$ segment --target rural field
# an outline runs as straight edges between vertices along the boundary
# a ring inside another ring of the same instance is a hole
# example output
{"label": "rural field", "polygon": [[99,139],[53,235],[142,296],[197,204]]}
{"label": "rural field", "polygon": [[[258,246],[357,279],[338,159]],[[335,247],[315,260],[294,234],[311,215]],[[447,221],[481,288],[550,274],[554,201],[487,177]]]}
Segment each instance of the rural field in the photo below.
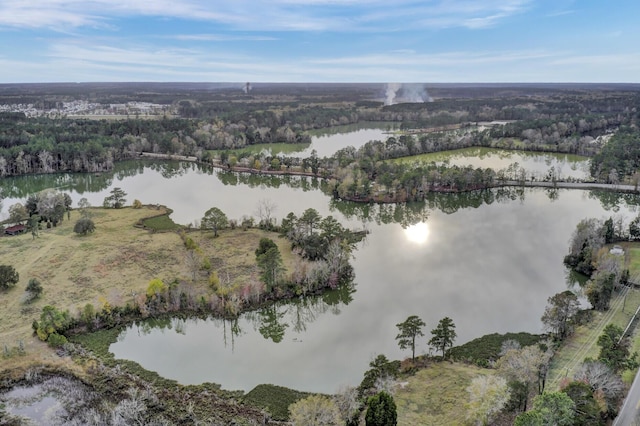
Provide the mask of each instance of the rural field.
{"label": "rural field", "polygon": [[[21,279],[15,287],[5,292],[0,299],[0,345],[16,349],[22,341],[26,352],[25,356],[14,356],[2,361],[8,367],[44,361],[62,362],[48,347],[33,335],[31,325],[34,320],[38,320],[43,307],[49,304],[74,315],[89,302],[99,309],[107,302],[113,306],[121,306],[133,301],[136,295],[145,294],[149,280],[160,277],[166,284],[176,280],[190,283],[194,291],[204,293],[213,291],[208,286],[208,271],[199,271],[195,281],[185,265],[186,248],[178,231],[156,232],[133,226],[142,219],[167,213],[166,208],[144,207],[140,209],[90,209],[96,228],[95,232],[85,236],[74,234],[73,227],[80,215],[78,211],[71,211],[71,217],[54,228],[42,230],[36,239],[29,234],[0,237],[0,256],[3,264],[13,265]],[[194,231],[187,233],[199,246],[202,254],[219,274],[222,286],[250,280],[258,280],[258,270],[253,253],[261,238],[266,236],[274,240],[281,250],[285,267],[290,270],[293,259],[288,243],[274,234],[256,229],[222,230],[218,239],[208,232]],[[26,285],[30,278],[37,278],[44,288],[41,297],[29,304],[22,303]],[[159,219],[152,220],[164,226],[170,221]]]}

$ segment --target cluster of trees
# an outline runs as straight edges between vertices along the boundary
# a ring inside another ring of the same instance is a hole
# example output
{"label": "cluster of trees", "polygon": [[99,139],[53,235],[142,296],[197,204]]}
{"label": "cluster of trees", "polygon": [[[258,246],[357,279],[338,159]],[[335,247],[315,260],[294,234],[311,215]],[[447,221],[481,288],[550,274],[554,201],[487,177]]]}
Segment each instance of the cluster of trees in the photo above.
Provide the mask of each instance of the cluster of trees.
{"label": "cluster of trees", "polygon": [[310,143],[310,136],[293,126],[287,125],[271,127],[254,120],[249,123],[228,122],[218,119],[197,121],[182,119],[145,120],[141,119],[111,120],[28,118],[21,114],[0,114],[0,177],[33,173],[48,173],[64,171],[83,172],[95,172],[111,170],[115,162],[135,156],[142,152],[184,155],[205,159],[207,150],[218,149],[235,149],[254,144],[279,142],[294,143]]}
{"label": "cluster of trees", "polygon": [[[63,221],[65,214],[70,218],[72,200],[69,194],[56,191],[52,189],[47,189],[27,197],[26,204],[16,203],[9,207],[9,223],[26,223],[26,227],[34,238],[38,236],[43,222],[48,227],[56,227],[58,223]],[[86,198],[82,198],[78,204],[82,216],[74,225],[74,232],[82,236],[95,231],[95,225],[88,210],[89,204]],[[105,207],[121,208],[124,204],[126,193],[119,188],[114,188],[104,202]]]}
{"label": "cluster of trees", "polygon": [[619,375],[625,369],[637,367],[637,354],[629,355],[628,348],[629,344],[628,339],[623,339],[621,344],[616,344],[622,336],[622,330],[617,326],[610,324],[604,330],[597,342],[600,350],[597,360],[586,359],[571,379],[565,379],[558,392],[540,392],[533,400],[533,406],[531,410],[522,413],[517,416],[514,425],[531,426],[554,424],[575,425],[604,425],[609,420],[615,418],[620,403],[625,394],[625,387]]}
{"label": "cluster of trees", "polygon": [[546,378],[552,353],[545,345],[533,345],[522,347],[513,340],[503,341],[502,355],[495,364],[497,374],[485,374],[475,377],[467,389],[469,399],[466,405],[468,419],[474,424],[481,425],[492,424],[503,413],[518,413],[513,424],[526,426],[557,424],[574,425],[604,425],[608,419],[614,418],[619,404],[624,395],[625,387],[618,373],[623,369],[634,366],[635,355],[631,355],[621,346],[612,345],[612,341],[621,336],[622,330],[618,330],[616,326],[610,324],[598,341],[600,352],[597,360],[585,360],[573,377],[565,379],[561,384],[559,391],[545,391]]}
{"label": "cluster of trees", "polygon": [[19,202],[12,206],[12,210],[16,214],[15,218],[23,220],[27,219],[27,227],[33,231],[37,231],[37,224],[44,222],[47,227],[55,226],[64,220],[65,212],[68,216],[71,208],[72,200],[68,193],[62,193],[52,189],[47,189],[35,194],[30,195],[27,199],[23,207]]}
{"label": "cluster of trees", "polygon": [[[608,324],[598,339],[599,354],[596,360],[586,359],[573,378],[562,381],[560,392],[545,392],[546,378],[552,354],[550,346],[539,344],[522,347],[516,341],[510,340],[503,341],[501,356],[495,363],[498,376],[484,375],[476,377],[468,388],[469,400],[467,407],[469,418],[479,425],[490,424],[503,410],[521,412],[515,419],[515,425],[528,426],[554,424],[577,425],[604,425],[607,420],[615,417],[619,403],[624,394],[624,386],[619,375],[624,370],[638,368],[638,354],[630,352],[630,339],[624,336],[621,328],[613,324]],[[560,341],[567,338],[580,320],[580,306],[576,295],[568,290],[548,298],[548,304],[542,317],[542,322],[555,340]],[[527,412],[528,403],[533,397],[533,407]]]}
{"label": "cluster of trees", "polygon": [[624,126],[618,130],[592,159],[590,169],[591,175],[600,181],[617,184],[625,178],[630,178],[636,187],[640,178],[637,171],[640,167],[640,148],[637,143],[640,138],[640,131],[635,127],[628,127]]}
{"label": "cluster of trees", "polygon": [[297,262],[292,277],[293,283],[304,293],[313,293],[324,287],[336,288],[339,284],[350,281],[353,277],[353,270],[349,262],[356,243],[364,237],[363,233],[358,234],[344,227],[332,216],[322,217],[313,207],[304,211],[300,217],[291,212],[282,219],[278,231],[291,242],[292,249],[308,262]]}
{"label": "cluster of trees", "polygon": [[[294,269],[289,276],[286,276],[281,254],[275,242],[268,238],[263,238],[255,252],[261,280],[266,289],[266,293],[272,295],[285,293],[291,291],[297,294],[312,294],[326,288],[336,288],[339,284],[349,282],[353,276],[353,270],[349,262],[355,243],[363,238],[362,234],[355,233],[345,228],[332,216],[322,217],[315,209],[309,208],[298,218],[292,211],[277,225],[273,216],[276,206],[267,200],[261,200],[258,205],[259,220],[257,224],[260,228],[276,232],[290,241],[292,250],[297,254]],[[201,229],[213,231],[215,237],[221,229],[240,226],[244,229],[257,225],[255,219],[245,216],[241,221],[231,220],[216,206],[206,212],[200,223]]]}
{"label": "cluster of trees", "polygon": [[[412,362],[415,358],[416,338],[424,336],[421,328],[427,325],[417,315],[411,315],[403,322],[395,325],[400,330],[396,338],[401,349],[411,349],[412,355]],[[449,316],[440,320],[436,328],[431,331],[432,336],[428,343],[433,348],[441,352],[441,356],[445,358],[448,349],[452,347],[457,336],[455,330],[455,325]]]}
{"label": "cluster of trees", "polygon": [[585,294],[595,310],[603,311],[608,309],[611,298],[615,289],[622,285],[626,285],[629,278],[629,271],[624,268],[624,260],[622,256],[611,254],[605,245],[618,241],[636,233],[636,224],[640,223],[640,219],[635,220],[626,227],[623,218],[610,218],[606,220],[600,220],[593,218],[582,219],[577,225],[570,240],[569,249],[569,254],[564,257],[564,264],[591,278],[585,286]]}
{"label": "cluster of trees", "polygon": [[[503,338],[500,356],[492,365],[497,371],[495,375],[488,374],[475,377],[468,388],[469,400],[466,406],[469,418],[474,424],[481,425],[491,424],[504,413],[518,413],[514,424],[524,426],[555,424],[576,425],[602,425],[616,416],[618,407],[625,391],[620,375],[623,371],[638,367],[638,353],[631,353],[631,340],[623,335],[623,329],[613,324],[608,324],[596,342],[600,350],[597,359],[586,359],[573,377],[562,380],[559,392],[545,391],[546,379],[553,353],[553,345],[546,343],[533,343],[523,347],[517,341]],[[582,313],[577,296],[570,291],[564,291],[549,298],[542,321],[556,343],[570,336],[574,328],[582,319]],[[527,412],[532,400],[534,404]]]}
{"label": "cluster of trees", "polygon": [[522,149],[537,151],[552,151],[591,156],[598,152],[602,145],[596,138],[616,129],[631,117],[616,114],[612,115],[579,114],[566,118],[561,117],[550,119],[523,120],[494,127],[488,131],[489,139],[498,141],[497,147],[514,148],[514,139],[519,140],[522,145]]}

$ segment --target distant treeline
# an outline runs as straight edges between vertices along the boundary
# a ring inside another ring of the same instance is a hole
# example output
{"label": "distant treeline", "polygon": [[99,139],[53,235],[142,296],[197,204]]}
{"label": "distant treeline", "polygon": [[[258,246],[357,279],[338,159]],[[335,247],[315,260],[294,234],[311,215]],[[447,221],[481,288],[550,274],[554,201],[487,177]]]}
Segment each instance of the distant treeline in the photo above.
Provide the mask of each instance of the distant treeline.
{"label": "distant treeline", "polygon": [[[192,99],[175,98],[174,102],[183,118],[100,120],[65,118],[28,118],[20,113],[0,113],[0,176],[66,171],[91,172],[112,170],[114,162],[137,156],[141,152],[184,155],[207,161],[214,157],[211,151],[236,149],[255,144],[280,142],[291,143],[310,143],[308,130],[369,121],[401,123],[401,127],[416,129],[446,126],[467,126],[478,122],[500,120],[518,120],[482,131],[466,131],[462,136],[444,132],[425,134],[418,138],[402,136],[372,143],[358,153],[346,150],[333,159],[341,163],[345,161],[372,162],[409,155],[472,146],[485,146],[594,155],[600,151],[603,135],[614,134],[620,126],[636,126],[640,97],[637,92],[583,91],[558,91],[548,95],[460,99],[440,99],[433,102],[384,106],[379,102],[363,99],[373,93],[369,86],[359,92],[354,88],[342,87],[355,101],[326,103],[327,99],[336,98],[314,86],[298,96],[252,96],[241,94],[240,88],[230,88],[209,96],[190,92]],[[600,161],[593,171],[598,178],[608,177],[613,162],[618,176],[626,174],[632,167],[630,162]],[[278,164],[296,165],[296,161],[279,159]],[[364,171],[374,178],[368,166],[363,164]],[[323,164],[324,169],[335,169],[335,165]],[[56,102],[56,98],[45,98],[48,103]],[[609,159],[620,155],[606,154]]]}
{"label": "distant treeline", "polygon": [[137,156],[141,152],[150,152],[191,156],[206,160],[209,154],[206,150],[237,148],[259,143],[285,142],[290,143],[309,143],[309,136],[288,126],[278,127],[268,127],[260,124],[248,125],[226,122],[220,120],[200,121],[181,119],[144,120],[140,119],[112,120],[28,118],[18,113],[0,113],[0,176],[67,171],[80,172],[93,172],[111,170],[115,161]]}

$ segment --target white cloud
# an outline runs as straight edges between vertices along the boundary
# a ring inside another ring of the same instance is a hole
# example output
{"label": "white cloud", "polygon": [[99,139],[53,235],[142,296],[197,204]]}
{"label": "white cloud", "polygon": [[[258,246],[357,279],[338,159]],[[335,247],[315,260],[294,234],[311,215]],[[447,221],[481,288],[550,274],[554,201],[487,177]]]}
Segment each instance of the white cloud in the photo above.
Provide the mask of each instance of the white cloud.
{"label": "white cloud", "polygon": [[441,53],[416,53],[410,50],[404,50],[348,56],[302,57],[276,59],[267,53],[260,55],[250,55],[224,49],[224,45],[199,44],[189,48],[160,48],[148,45],[127,45],[117,40],[62,41],[54,43],[45,57],[30,61],[18,61],[0,57],[0,65],[5,71],[2,79],[6,82],[53,81],[198,81],[232,82],[255,81],[290,82],[376,82],[389,81],[412,82],[502,82],[579,81],[631,81],[640,69],[640,59],[637,55],[630,57],[626,55],[601,55],[585,56],[566,51],[529,50],[523,51],[488,50],[484,51],[460,51]]}
{"label": "white cloud", "polygon": [[58,30],[62,28],[104,26],[121,17],[149,16],[214,22],[227,25],[237,30],[306,31],[338,31],[342,32],[375,30],[384,31],[388,28],[420,28],[426,21],[434,28],[461,26],[472,28],[485,28],[527,9],[532,0],[436,0],[427,2],[411,0],[397,0],[391,5],[388,1],[376,0],[363,1],[351,0],[238,0],[226,2],[208,2],[193,0],[45,0],[0,0],[0,27],[52,28]]}

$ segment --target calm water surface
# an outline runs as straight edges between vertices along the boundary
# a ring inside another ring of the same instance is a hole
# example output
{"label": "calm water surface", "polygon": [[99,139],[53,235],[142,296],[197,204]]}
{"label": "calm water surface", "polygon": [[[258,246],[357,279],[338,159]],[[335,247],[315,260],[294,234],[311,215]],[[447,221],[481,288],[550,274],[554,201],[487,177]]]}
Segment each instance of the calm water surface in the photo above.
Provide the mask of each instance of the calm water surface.
{"label": "calm water surface", "polygon": [[425,154],[416,157],[422,161],[461,166],[471,166],[475,168],[490,168],[496,170],[507,169],[511,166],[516,164],[526,170],[527,179],[533,177],[538,180],[544,179],[551,172],[559,179],[573,178],[578,179],[585,179],[590,177],[589,164],[589,158],[575,155],[555,153],[542,153],[478,147],[473,147],[456,150]]}
{"label": "calm water surface", "polygon": [[[433,204],[446,206],[449,213],[427,207],[420,214],[428,219],[404,228],[398,222],[383,223],[397,213],[394,206],[385,206],[391,211],[369,213],[380,221],[366,224],[372,232],[355,254],[355,292],[351,294],[352,301],[329,304],[316,301],[295,305],[281,305],[271,311],[244,315],[235,325],[216,320],[194,320],[173,324],[170,330],[131,326],[111,348],[117,358],[135,360],[151,370],[184,383],[217,382],[226,388],[249,390],[259,383],[272,383],[309,391],[334,392],[342,384],[358,384],[370,361],[380,352],[395,360],[409,354],[396,346],[397,324],[413,313],[427,322],[426,333],[447,315],[457,324],[458,344],[492,332],[526,331],[536,333],[542,331],[540,319],[548,297],[567,288],[563,259],[569,238],[577,222],[584,217],[609,215],[599,200],[582,191],[561,191],[551,200],[544,190],[529,189],[522,192],[523,197],[471,207],[434,200]],[[427,337],[418,342],[418,353],[427,352]],[[355,222],[354,215],[348,219],[337,209],[333,214],[343,221]],[[617,213],[631,217],[635,213],[623,206]],[[231,208],[231,202],[222,206],[223,210]],[[290,199],[290,204],[306,206]]]}
{"label": "calm water surface", "polygon": [[9,196],[4,208],[47,186],[69,191],[75,203],[81,196],[98,206],[113,187],[122,187],[128,194],[128,202],[138,199],[145,203],[163,203],[174,209],[173,218],[178,223],[191,223],[212,206],[220,207],[231,219],[254,213],[259,199],[269,199],[279,206],[276,215],[281,218],[291,211],[298,215],[311,206],[324,215],[332,214],[344,224],[354,227],[366,226],[372,233],[357,249],[353,262],[356,276],[352,291],[275,306],[263,311],[245,314],[235,324],[218,320],[169,321],[154,329],[150,324],[129,327],[111,348],[116,357],[138,361],[142,366],[183,383],[219,382],[224,388],[249,390],[259,383],[271,383],[309,391],[334,393],[343,384],[358,385],[370,361],[380,352],[394,360],[410,355],[396,346],[396,324],[415,314],[426,322],[425,337],[418,342],[417,353],[427,352],[428,333],[444,315],[452,318],[457,326],[459,344],[488,333],[514,331],[541,332],[540,319],[548,297],[567,288],[562,260],[567,248],[567,242],[578,221],[586,217],[606,217],[613,214],[635,217],[634,209],[609,194],[599,198],[589,192],[563,190],[554,192],[538,189],[481,192],[456,195],[435,195],[424,203],[405,206],[370,206],[335,202],[319,190],[316,180],[267,178],[216,172],[188,163],[118,163],[116,172],[97,176],[79,175],[36,176],[0,181]]}

